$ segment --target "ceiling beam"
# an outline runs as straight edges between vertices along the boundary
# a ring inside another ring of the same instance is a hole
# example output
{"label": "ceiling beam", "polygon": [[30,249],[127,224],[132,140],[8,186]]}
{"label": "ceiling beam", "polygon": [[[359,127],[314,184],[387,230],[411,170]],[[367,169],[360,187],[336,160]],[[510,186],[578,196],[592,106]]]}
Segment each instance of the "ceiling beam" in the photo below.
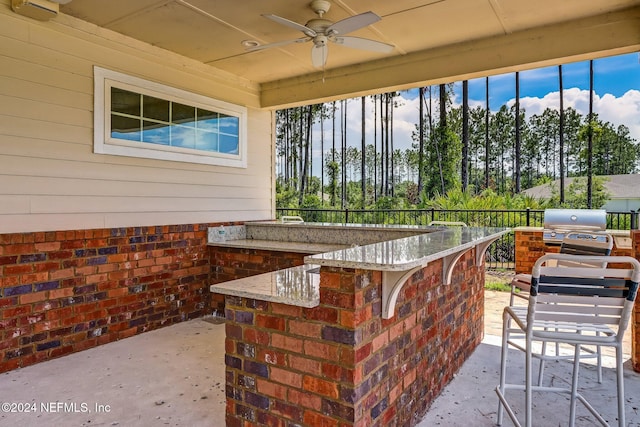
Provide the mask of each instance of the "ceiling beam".
{"label": "ceiling beam", "polygon": [[406,55],[369,62],[261,84],[261,104],[263,108],[275,109],[352,97],[435,84],[444,83],[589,59],[632,52],[640,50],[640,6],[629,9],[519,32],[412,53]]}

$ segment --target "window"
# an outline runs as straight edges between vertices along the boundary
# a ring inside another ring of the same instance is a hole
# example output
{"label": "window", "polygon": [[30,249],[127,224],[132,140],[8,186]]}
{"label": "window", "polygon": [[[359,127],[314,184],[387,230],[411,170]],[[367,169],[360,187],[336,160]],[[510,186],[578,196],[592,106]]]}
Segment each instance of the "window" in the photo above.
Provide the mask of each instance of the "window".
{"label": "window", "polygon": [[94,152],[97,153],[238,167],[246,167],[246,108],[116,72],[95,67],[94,72],[95,85]]}

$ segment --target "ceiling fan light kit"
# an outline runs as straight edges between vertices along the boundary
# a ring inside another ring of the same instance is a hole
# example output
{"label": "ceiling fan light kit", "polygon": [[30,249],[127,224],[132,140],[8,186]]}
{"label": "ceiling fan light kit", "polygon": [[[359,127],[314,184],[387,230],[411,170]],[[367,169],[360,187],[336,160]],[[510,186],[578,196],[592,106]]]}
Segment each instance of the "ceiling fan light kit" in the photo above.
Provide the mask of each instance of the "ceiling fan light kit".
{"label": "ceiling fan light kit", "polygon": [[247,47],[246,51],[254,51],[263,50],[295,43],[313,42],[311,53],[312,63],[316,68],[325,67],[328,55],[328,42],[339,44],[347,47],[383,53],[388,53],[395,49],[393,45],[388,44],[369,39],[344,35],[363,28],[381,20],[378,15],[370,11],[346,18],[335,23],[322,17],[330,8],[330,2],[326,0],[313,0],[309,6],[319,16],[310,20],[304,25],[298,23],[276,15],[266,14],[262,16],[282,25],[302,32],[305,37],[260,45]]}

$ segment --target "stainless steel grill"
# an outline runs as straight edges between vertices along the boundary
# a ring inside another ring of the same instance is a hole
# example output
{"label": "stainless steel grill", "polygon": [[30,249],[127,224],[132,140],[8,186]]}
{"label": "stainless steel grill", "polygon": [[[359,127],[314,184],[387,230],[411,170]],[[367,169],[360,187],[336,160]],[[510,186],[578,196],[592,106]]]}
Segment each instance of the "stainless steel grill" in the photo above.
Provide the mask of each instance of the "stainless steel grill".
{"label": "stainless steel grill", "polygon": [[553,245],[560,245],[566,234],[574,231],[597,232],[606,230],[606,211],[601,209],[547,209],[544,213],[544,221],[543,240],[546,244]]}

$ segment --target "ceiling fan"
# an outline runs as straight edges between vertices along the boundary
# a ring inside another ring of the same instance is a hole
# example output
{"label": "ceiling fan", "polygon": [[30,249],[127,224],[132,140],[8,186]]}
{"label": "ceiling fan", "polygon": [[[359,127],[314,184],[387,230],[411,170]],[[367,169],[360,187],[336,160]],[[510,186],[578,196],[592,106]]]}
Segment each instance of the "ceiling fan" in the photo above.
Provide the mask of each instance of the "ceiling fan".
{"label": "ceiling fan", "polygon": [[381,20],[380,16],[370,11],[346,18],[335,23],[323,18],[324,14],[330,9],[330,2],[325,0],[313,0],[309,6],[319,17],[312,19],[303,25],[279,16],[265,13],[263,16],[275,22],[300,31],[305,34],[305,37],[249,47],[246,51],[256,51],[298,43],[312,41],[313,45],[311,53],[312,63],[315,67],[322,67],[326,64],[328,53],[328,42],[339,44],[347,47],[385,53],[391,52],[395,46],[369,39],[345,35]]}

